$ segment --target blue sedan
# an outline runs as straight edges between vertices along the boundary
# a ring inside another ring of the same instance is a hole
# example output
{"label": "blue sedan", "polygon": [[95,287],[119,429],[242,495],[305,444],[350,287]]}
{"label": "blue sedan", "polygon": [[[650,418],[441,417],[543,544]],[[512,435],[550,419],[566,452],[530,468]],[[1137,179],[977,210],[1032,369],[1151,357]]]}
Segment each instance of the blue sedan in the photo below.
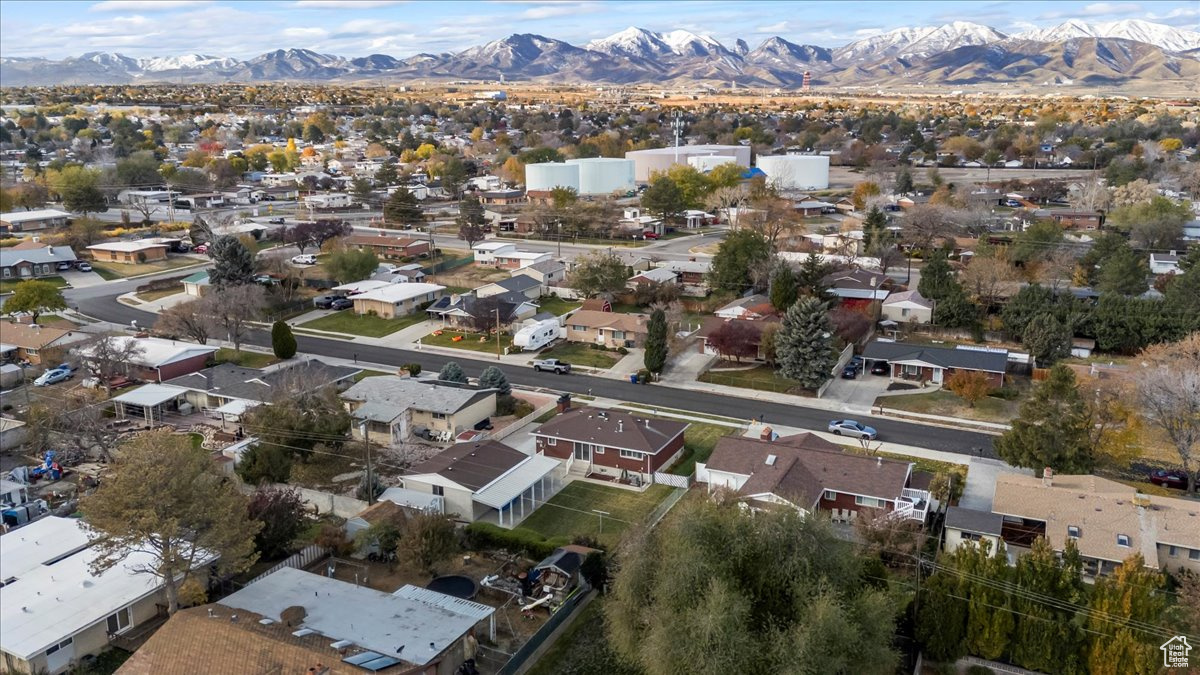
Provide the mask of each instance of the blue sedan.
{"label": "blue sedan", "polygon": [[45,372],[34,381],[34,386],[45,386],[55,384],[71,378],[73,372],[68,368],[63,368],[59,367]]}
{"label": "blue sedan", "polygon": [[834,420],[829,423],[828,427],[828,431],[836,435],[842,435],[873,440],[877,439],[877,432],[874,428],[864,425],[859,422],[852,420]]}

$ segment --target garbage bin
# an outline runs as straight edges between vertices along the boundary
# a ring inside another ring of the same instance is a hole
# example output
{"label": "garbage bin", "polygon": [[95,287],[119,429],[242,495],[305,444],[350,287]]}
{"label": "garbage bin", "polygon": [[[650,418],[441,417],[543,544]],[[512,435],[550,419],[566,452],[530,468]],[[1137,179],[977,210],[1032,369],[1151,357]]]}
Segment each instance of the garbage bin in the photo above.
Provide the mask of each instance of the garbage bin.
{"label": "garbage bin", "polygon": [[639,377],[636,373],[630,375],[630,382],[634,384],[638,384],[639,382]]}

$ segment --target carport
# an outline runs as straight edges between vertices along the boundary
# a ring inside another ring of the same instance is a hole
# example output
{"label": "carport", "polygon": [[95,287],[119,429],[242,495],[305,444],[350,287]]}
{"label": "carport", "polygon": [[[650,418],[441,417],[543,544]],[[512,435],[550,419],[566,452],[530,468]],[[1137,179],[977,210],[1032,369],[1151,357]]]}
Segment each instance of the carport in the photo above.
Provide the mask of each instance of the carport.
{"label": "carport", "polygon": [[559,460],[543,455],[533,455],[473,494],[473,501],[496,509],[498,513],[498,525],[512,528],[561,489],[561,482],[553,474],[560,464]]}
{"label": "carport", "polygon": [[154,384],[147,384],[124,393],[111,399],[116,415],[120,419],[142,419],[150,427],[163,423],[165,414],[175,414],[179,412],[179,402],[185,400],[186,389],[170,385]]}

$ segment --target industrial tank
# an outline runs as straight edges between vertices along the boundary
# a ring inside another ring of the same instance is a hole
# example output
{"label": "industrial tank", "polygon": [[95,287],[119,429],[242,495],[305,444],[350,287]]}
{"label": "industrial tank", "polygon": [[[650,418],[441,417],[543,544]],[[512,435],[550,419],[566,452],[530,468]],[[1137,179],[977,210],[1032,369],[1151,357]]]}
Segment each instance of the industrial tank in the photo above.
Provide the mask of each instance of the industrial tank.
{"label": "industrial tank", "polygon": [[827,189],[829,185],[829,157],[818,155],[778,155],[776,156],[760,156],[757,161],[757,167],[766,174],[769,183],[779,189],[790,190],[806,190]]}
{"label": "industrial tank", "polygon": [[738,158],[732,155],[694,155],[687,158],[688,164],[699,171],[705,173],[721,165],[730,163],[737,164]]}
{"label": "industrial tank", "polygon": [[548,191],[558,187],[567,187],[578,191],[580,187],[579,169],[575,164],[559,163],[538,163],[525,166],[525,183],[527,191]]}
{"label": "industrial tank", "polygon": [[617,158],[586,158],[568,160],[566,164],[577,166],[579,193],[583,195],[606,195],[617,191],[626,192],[635,188],[634,177],[634,160]]}

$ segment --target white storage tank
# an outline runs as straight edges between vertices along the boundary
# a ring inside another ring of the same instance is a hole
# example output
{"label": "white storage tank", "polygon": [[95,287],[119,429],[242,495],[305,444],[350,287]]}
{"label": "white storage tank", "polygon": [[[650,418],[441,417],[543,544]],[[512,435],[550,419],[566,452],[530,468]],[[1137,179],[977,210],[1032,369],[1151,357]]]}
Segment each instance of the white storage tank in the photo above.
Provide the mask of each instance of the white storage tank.
{"label": "white storage tank", "polygon": [[573,164],[548,162],[548,163],[529,164],[525,168],[525,185],[527,191],[548,191],[558,187],[567,187],[578,191],[580,187],[579,172],[579,167]]}
{"label": "white storage tank", "polygon": [[689,156],[687,160],[689,165],[701,172],[706,173],[721,165],[730,163],[737,164],[737,157],[732,155],[696,155],[694,156]]}
{"label": "white storage tank", "polygon": [[750,146],[732,145],[712,145],[684,145],[677,148],[671,147],[629,151],[624,155],[635,162],[635,180],[639,182],[648,182],[653,173],[664,172],[676,163],[686,165],[691,157],[702,156],[732,156],[739,166],[749,168],[751,160],[751,150]]}
{"label": "white storage tank", "polygon": [[827,189],[829,185],[829,157],[818,155],[778,155],[776,156],[760,156],[757,161],[757,167],[766,174],[768,182],[778,189],[789,190],[806,190]]}
{"label": "white storage tank", "polygon": [[635,189],[633,160],[618,158],[584,158],[567,160],[567,163],[578,167],[579,194],[584,195],[606,195],[617,191],[626,192]]}

